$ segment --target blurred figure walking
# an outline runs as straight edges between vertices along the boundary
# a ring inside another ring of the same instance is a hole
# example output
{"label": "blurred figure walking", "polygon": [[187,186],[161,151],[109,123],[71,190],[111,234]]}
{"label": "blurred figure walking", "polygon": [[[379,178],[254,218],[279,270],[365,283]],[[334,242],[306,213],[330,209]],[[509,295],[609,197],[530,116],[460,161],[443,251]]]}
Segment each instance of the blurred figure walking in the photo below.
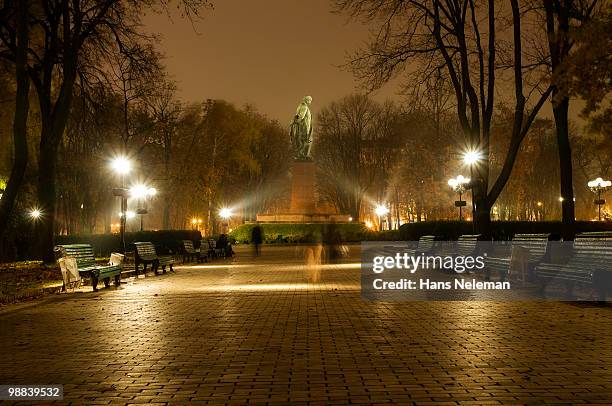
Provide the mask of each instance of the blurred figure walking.
{"label": "blurred figure walking", "polygon": [[253,227],[252,231],[251,240],[254,245],[255,251],[255,256],[259,257],[261,254],[261,245],[263,241],[263,232],[261,226],[260,227],[258,223]]}

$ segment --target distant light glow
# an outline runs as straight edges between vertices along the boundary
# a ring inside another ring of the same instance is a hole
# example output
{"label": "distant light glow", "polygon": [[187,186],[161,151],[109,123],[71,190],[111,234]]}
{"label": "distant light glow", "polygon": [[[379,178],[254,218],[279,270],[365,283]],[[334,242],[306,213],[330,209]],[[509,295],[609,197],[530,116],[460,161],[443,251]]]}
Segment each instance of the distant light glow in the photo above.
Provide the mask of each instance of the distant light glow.
{"label": "distant light glow", "polygon": [[138,184],[133,186],[129,189],[130,196],[132,197],[141,199],[154,196],[157,192],[156,188],[145,186],[147,185],[142,184]]}
{"label": "distant light glow", "polygon": [[131,171],[132,167],[132,162],[131,164],[130,160],[125,157],[115,157],[111,162],[111,168],[117,173],[123,175],[127,174]]}
{"label": "distant light glow", "polygon": [[34,220],[38,220],[42,215],[42,211],[36,208],[35,208],[31,210],[30,210],[29,214],[30,218]]}
{"label": "distant light glow", "polygon": [[466,189],[466,185],[470,183],[471,179],[467,178],[462,175],[458,175],[456,178],[452,178],[448,180],[448,185],[456,192],[460,193],[464,193]]}
{"label": "distant light glow", "polygon": [[377,216],[384,216],[388,214],[389,213],[389,209],[384,205],[379,205],[375,208],[375,212]]}
{"label": "distant light glow", "polygon": [[604,190],[609,187],[612,186],[612,181],[608,180],[604,180],[600,177],[597,178],[588,182],[588,187],[596,191],[599,189]]}
{"label": "distant light glow", "polygon": [[232,210],[228,208],[221,208],[219,212],[220,217],[224,218],[225,219],[230,218],[232,215]]}
{"label": "distant light glow", "polygon": [[374,225],[371,221],[367,220],[366,222],[365,220],[365,224],[367,228],[371,229],[375,226]]}
{"label": "distant light glow", "polygon": [[137,214],[133,211],[126,211],[126,219],[131,219],[135,217],[136,215]]}

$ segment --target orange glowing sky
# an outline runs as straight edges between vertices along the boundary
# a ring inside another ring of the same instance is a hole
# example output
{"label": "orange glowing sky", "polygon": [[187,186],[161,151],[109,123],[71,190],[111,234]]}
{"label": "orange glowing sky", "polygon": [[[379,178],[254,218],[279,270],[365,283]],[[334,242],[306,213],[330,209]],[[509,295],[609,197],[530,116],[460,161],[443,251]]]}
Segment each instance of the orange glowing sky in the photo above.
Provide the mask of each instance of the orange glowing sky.
{"label": "orange glowing sky", "polygon": [[[214,10],[206,12],[203,19],[194,26],[174,15],[170,21],[166,15],[148,15],[145,20],[148,31],[159,33],[163,39],[159,47],[166,56],[165,63],[169,72],[178,83],[180,97],[185,101],[201,101],[208,98],[229,100],[239,106],[250,103],[272,118],[289,122],[301,97],[308,94],[314,97],[313,108],[315,112],[322,106],[355,90],[358,83],[353,78],[352,74],[339,68],[345,61],[346,53],[363,45],[368,36],[368,28],[356,22],[349,22],[345,16],[332,14],[330,0],[274,0],[256,1],[225,0],[214,2]],[[394,98],[395,86],[388,86],[377,93],[377,99]]]}
{"label": "orange glowing sky", "polygon": [[[248,103],[256,106],[259,111],[284,124],[288,124],[300,99],[307,94],[314,98],[312,108],[315,115],[322,106],[360,89],[352,74],[340,68],[347,60],[347,54],[363,46],[368,38],[369,28],[342,15],[332,13],[331,0],[213,0],[214,9],[203,13],[203,18],[193,25],[172,10],[170,18],[166,13],[147,15],[144,20],[146,30],[160,35],[161,41],[157,48],[165,55],[164,63],[171,77],[177,82],[180,98],[186,102],[198,102],[208,99],[225,99],[240,107]],[[401,78],[388,84],[373,96],[380,101],[389,98],[400,100],[398,94]],[[578,113],[582,102],[571,103],[570,117],[579,122]],[[541,112],[541,116],[551,117],[550,103],[546,103]],[[503,99],[511,102],[513,93],[509,92]],[[505,85],[499,80],[498,90]]]}

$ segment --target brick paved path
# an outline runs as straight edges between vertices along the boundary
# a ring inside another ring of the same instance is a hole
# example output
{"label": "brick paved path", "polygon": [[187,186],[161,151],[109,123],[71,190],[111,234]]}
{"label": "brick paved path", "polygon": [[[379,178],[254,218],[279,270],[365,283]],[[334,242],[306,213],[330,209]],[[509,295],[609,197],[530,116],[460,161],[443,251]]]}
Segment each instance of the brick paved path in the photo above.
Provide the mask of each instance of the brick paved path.
{"label": "brick paved path", "polygon": [[592,402],[612,405],[612,308],[551,302],[535,303],[495,302],[366,302],[360,298],[358,265],[333,266],[322,270],[319,282],[313,284],[311,271],[302,266],[293,248],[267,249],[264,257],[254,260],[243,250],[235,261],[217,261],[210,265],[177,268],[176,274],[135,280],[120,288],[58,296],[32,304],[11,306],[0,310],[1,349],[0,383],[64,384],[65,404],[122,404],[135,403],[184,404],[191,403],[266,404],[307,403],[311,404],[380,403],[413,404],[576,404]]}

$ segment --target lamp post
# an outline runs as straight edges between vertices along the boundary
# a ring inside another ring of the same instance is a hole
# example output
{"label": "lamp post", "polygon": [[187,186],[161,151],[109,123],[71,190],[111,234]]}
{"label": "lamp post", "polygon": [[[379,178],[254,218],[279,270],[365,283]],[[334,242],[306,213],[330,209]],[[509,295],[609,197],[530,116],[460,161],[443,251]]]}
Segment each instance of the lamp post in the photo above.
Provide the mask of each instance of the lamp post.
{"label": "lamp post", "polygon": [[598,221],[601,221],[601,206],[605,204],[605,200],[601,198],[602,193],[608,190],[612,185],[612,181],[608,180],[604,180],[600,177],[588,182],[588,186],[591,191],[597,195],[597,199],[594,200],[594,204],[598,206]]}
{"label": "lamp post", "polygon": [[389,210],[386,204],[380,204],[376,206],[375,210],[375,214],[378,216],[379,220],[379,231],[383,231],[382,218],[385,216],[389,213]]}
{"label": "lamp post", "polygon": [[459,220],[462,221],[462,207],[466,206],[466,202],[462,200],[462,196],[466,190],[466,185],[470,183],[470,179],[460,175],[455,178],[449,179],[448,184],[456,194],[457,192],[459,196],[459,200],[455,202],[455,206],[459,208]]}
{"label": "lamp post", "polygon": [[136,214],[140,215],[140,231],[143,231],[143,221],[144,215],[148,213],[147,206],[147,201],[157,194],[157,190],[152,187],[148,187],[144,184],[140,184],[130,187],[130,195],[138,200],[141,205],[137,210]]}
{"label": "lamp post", "polygon": [[113,189],[113,194],[121,198],[120,232],[120,249],[122,253],[125,253],[125,233],[127,209],[127,195],[128,191],[125,187],[125,176],[132,170],[132,163],[125,157],[116,157],[111,162],[111,168],[120,176],[121,182],[120,188]]}
{"label": "lamp post", "polygon": [[538,219],[539,221],[543,221],[544,217],[543,208],[543,202],[539,201],[537,201],[538,213]]}
{"label": "lamp post", "polygon": [[219,216],[225,221],[223,224],[224,230],[225,232],[225,228],[229,228],[229,219],[232,217],[233,213],[231,209],[229,208],[223,208],[219,210]]}
{"label": "lamp post", "polygon": [[[464,164],[470,167],[470,172],[472,177],[474,177],[474,166],[478,165],[483,158],[483,154],[476,149],[471,149],[463,153],[463,160]],[[476,202],[474,196],[474,188],[472,188],[472,217],[473,223],[475,226],[476,210]],[[475,180],[479,182],[483,182],[478,173]],[[484,192],[486,193],[486,189]]]}

